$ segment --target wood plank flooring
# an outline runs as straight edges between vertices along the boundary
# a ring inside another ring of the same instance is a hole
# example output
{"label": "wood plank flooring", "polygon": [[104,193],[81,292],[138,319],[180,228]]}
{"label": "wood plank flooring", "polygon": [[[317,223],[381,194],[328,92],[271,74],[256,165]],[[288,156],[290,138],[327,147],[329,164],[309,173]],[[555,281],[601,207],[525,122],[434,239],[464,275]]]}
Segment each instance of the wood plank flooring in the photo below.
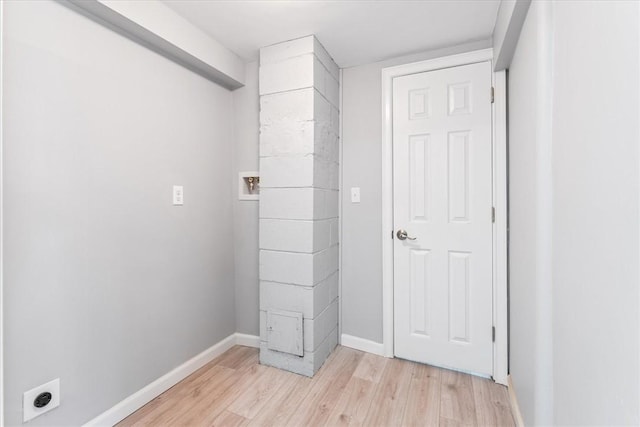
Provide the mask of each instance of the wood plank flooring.
{"label": "wood plank flooring", "polygon": [[339,346],[312,379],[258,364],[258,350],[254,348],[235,346],[119,423],[119,427],[142,426],[389,426],[514,426],[507,389],[486,379],[398,359],[390,359]]}

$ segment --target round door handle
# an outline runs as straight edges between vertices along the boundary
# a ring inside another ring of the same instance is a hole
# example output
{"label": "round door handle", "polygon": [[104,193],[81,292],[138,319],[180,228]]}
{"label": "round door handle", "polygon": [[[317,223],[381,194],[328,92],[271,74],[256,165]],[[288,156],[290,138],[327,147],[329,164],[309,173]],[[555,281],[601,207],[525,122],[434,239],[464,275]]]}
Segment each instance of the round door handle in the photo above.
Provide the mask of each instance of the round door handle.
{"label": "round door handle", "polygon": [[415,240],[418,238],[413,237],[409,237],[407,231],[402,229],[401,229],[397,231],[396,235],[399,240]]}

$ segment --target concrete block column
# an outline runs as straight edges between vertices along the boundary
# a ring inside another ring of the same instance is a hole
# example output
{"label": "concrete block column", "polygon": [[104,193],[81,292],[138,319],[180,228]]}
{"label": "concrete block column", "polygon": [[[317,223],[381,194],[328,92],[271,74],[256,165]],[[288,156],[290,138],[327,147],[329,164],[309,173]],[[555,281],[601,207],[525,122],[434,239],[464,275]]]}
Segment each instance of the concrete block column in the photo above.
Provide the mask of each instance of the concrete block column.
{"label": "concrete block column", "polygon": [[[261,363],[312,377],[338,343],[338,245],[339,69],[324,48],[313,35],[260,49],[260,104],[260,257]],[[276,320],[284,312],[283,321]],[[294,342],[301,337],[302,343]],[[302,324],[297,321],[301,316]]]}

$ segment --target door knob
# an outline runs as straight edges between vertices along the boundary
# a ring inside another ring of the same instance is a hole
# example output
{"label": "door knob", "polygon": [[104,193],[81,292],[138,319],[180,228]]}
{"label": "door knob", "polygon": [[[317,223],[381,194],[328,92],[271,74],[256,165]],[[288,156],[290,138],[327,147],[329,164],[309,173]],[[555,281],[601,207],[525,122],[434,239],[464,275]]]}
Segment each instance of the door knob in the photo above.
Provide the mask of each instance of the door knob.
{"label": "door knob", "polygon": [[414,237],[409,237],[407,231],[401,229],[399,230],[398,230],[396,235],[399,240],[416,240],[416,238]]}

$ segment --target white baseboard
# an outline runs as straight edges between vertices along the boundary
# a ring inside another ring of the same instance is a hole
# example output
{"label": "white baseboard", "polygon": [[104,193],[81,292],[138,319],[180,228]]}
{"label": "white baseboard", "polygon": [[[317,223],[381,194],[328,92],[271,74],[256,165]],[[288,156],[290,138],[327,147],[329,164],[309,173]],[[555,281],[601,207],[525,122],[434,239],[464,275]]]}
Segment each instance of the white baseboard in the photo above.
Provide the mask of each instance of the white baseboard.
{"label": "white baseboard", "polygon": [[508,377],[508,389],[511,407],[512,413],[517,427],[523,427],[525,426],[519,406],[517,398],[513,384],[511,374]]}
{"label": "white baseboard", "polygon": [[236,333],[236,345],[258,348],[260,347],[260,337],[258,336],[240,333]]}
{"label": "white baseboard", "polygon": [[357,337],[345,334],[341,334],[341,345],[347,347],[374,354],[384,356],[384,344]]}
{"label": "white baseboard", "polygon": [[102,426],[112,426],[119,422],[200,368],[225,352],[235,345],[240,345],[254,347],[259,347],[259,337],[245,334],[240,334],[236,333],[227,337],[161,377],[136,392],[101,414],[84,425],[85,427]]}

